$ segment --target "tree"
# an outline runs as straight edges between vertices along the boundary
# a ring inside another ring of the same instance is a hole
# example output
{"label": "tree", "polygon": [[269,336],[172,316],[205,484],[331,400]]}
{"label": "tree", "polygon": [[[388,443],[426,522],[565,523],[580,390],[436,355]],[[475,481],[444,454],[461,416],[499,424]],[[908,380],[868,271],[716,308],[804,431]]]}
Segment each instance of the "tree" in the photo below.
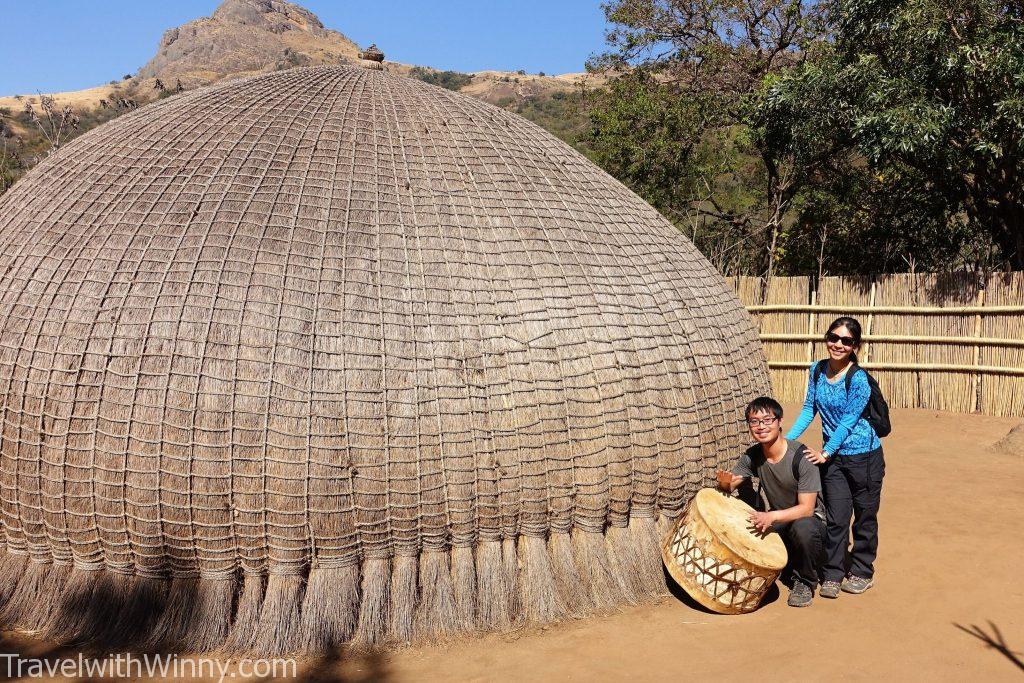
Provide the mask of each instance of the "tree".
{"label": "tree", "polygon": [[20,165],[20,158],[17,151],[19,141],[9,123],[9,110],[0,110],[0,194],[6,191],[17,178]]}
{"label": "tree", "polygon": [[[816,60],[803,63],[768,86],[757,116],[767,146],[774,154],[791,153],[811,145],[830,145],[864,159],[874,177],[901,190],[891,201],[909,206],[909,222],[890,222],[890,235],[906,241],[927,233],[929,242],[918,246],[950,254],[994,242],[1005,262],[1015,269],[1024,268],[1024,11],[1019,3],[999,0],[840,0],[835,13],[837,41]],[[936,222],[946,229],[934,230]]]}
{"label": "tree", "polygon": [[30,101],[25,101],[24,114],[29,122],[37,128],[45,139],[49,147],[48,153],[55,151],[68,139],[73,136],[80,123],[80,116],[68,105],[58,109],[55,101],[52,97],[45,95],[40,95],[40,106],[43,116],[40,117]]}
{"label": "tree", "polygon": [[812,43],[822,38],[826,29],[823,4],[812,0],[614,0],[603,6],[611,27],[605,36],[611,50],[590,63],[588,68],[606,71],[615,77],[609,88],[593,97],[591,143],[605,169],[631,186],[679,225],[688,225],[697,243],[716,253],[720,269],[774,274],[787,228],[787,217],[805,171],[790,158],[771,154],[758,137],[750,135],[747,125],[765,79],[804,60]]}
{"label": "tree", "polygon": [[473,75],[452,71],[440,71],[424,67],[417,66],[410,69],[409,75],[414,78],[421,80],[427,83],[455,91],[459,90],[470,83],[473,79]]}

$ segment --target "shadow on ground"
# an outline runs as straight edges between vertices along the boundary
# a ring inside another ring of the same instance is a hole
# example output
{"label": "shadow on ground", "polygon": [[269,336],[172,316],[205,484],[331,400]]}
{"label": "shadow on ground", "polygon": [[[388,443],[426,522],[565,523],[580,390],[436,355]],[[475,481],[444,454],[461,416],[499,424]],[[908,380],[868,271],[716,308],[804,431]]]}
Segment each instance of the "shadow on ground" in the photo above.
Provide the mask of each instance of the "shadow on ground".
{"label": "shadow on ground", "polygon": [[990,634],[979,626],[973,625],[966,627],[957,623],[953,623],[954,627],[983,642],[987,648],[993,649],[1004,656],[1020,670],[1024,673],[1024,662],[1020,657],[1022,653],[1011,649],[1001,631],[992,621],[988,621],[988,626],[991,630]]}

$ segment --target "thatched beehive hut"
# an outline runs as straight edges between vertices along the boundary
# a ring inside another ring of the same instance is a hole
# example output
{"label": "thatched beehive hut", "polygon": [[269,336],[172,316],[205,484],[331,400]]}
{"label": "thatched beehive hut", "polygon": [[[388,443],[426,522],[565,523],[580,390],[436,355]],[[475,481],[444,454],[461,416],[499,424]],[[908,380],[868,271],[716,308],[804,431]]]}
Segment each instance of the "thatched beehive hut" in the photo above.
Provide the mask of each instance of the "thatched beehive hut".
{"label": "thatched beehive hut", "polygon": [[741,405],[768,383],[753,325],[721,277],[684,237],[649,206],[558,140],[513,114],[447,91],[379,71],[341,67],[297,70],[216,85],[156,103],[84,135],[41,164],[0,200],[0,396],[2,403],[0,622],[66,639],[140,637],[148,644],[202,650],[220,647],[263,652],[318,648],[341,642],[388,643],[551,620],[638,600],[664,589],[654,520],[674,514],[743,440]]}

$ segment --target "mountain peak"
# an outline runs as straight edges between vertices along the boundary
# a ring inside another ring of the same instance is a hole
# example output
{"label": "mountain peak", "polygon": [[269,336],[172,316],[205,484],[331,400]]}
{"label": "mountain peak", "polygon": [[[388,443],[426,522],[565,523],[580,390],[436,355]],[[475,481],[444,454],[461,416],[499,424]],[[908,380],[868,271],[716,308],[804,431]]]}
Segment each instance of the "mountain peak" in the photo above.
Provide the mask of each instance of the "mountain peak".
{"label": "mountain peak", "polygon": [[282,0],[226,0],[210,15],[166,31],[156,54],[138,73],[141,78],[159,78],[167,84],[179,78],[187,88],[225,78],[301,66],[347,63],[357,60],[359,47],[341,33],[325,28],[316,15],[301,6]]}
{"label": "mountain peak", "polygon": [[280,0],[225,0],[214,12],[211,18],[225,23],[258,27],[278,34],[290,30],[304,31],[319,37],[325,37],[328,33],[316,15],[300,6]]}

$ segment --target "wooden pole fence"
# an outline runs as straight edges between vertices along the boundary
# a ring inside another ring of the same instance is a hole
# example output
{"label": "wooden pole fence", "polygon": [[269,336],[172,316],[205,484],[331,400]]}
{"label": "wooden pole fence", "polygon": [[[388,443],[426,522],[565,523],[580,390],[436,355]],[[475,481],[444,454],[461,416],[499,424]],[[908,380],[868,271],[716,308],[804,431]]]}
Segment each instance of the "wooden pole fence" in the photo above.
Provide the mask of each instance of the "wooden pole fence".
{"label": "wooden pole fence", "polygon": [[[860,364],[864,369],[871,370],[903,371],[914,372],[953,372],[1024,376],[1024,368],[1016,368],[962,364],[892,363],[884,362]],[[808,369],[809,364],[801,361],[768,361],[769,369]]]}
{"label": "wooden pole fence", "polygon": [[807,369],[816,357],[826,356],[823,340],[826,324],[840,315],[853,315],[862,321],[865,345],[859,362],[877,378],[891,406],[980,413],[1024,418],[1024,272],[975,273],[969,272],[884,274],[872,277],[774,277],[769,284],[756,277],[738,277],[730,280],[760,329],[760,337],[771,374],[774,397],[786,401],[801,401],[807,385]]}
{"label": "wooden pole fence", "polygon": [[[897,335],[878,334],[863,336],[863,342],[911,343],[930,344],[950,344],[970,346],[996,346],[1024,348],[1024,339],[995,338],[987,337],[968,337]],[[763,341],[795,342],[806,341],[822,341],[822,335],[817,333],[762,333],[759,338]]]}
{"label": "wooden pole fence", "polygon": [[852,306],[830,305],[788,304],[747,305],[747,310],[752,313],[801,313],[806,312],[827,313],[872,314],[877,315],[881,314],[898,315],[902,314],[919,315],[1007,315],[1024,314],[1024,306],[963,306],[941,307],[887,306]]}

